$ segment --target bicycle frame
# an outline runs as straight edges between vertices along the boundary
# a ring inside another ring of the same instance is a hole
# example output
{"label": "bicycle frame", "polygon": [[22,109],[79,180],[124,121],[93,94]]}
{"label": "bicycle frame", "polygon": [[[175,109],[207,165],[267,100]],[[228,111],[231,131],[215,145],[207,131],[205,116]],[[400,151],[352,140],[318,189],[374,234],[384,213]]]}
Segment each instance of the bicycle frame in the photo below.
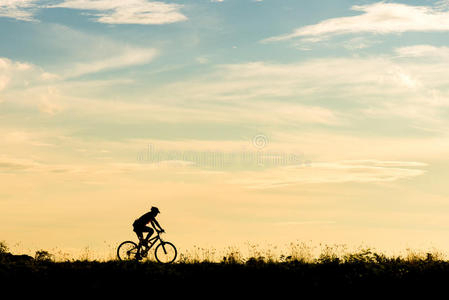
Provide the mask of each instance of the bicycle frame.
{"label": "bicycle frame", "polygon": [[[162,243],[163,242],[158,231],[156,231],[157,235],[154,237],[150,238],[147,242],[148,247],[147,251],[148,251],[156,244],[158,240]],[[144,245],[139,242],[138,247],[139,250]]]}
{"label": "bicycle frame", "polygon": [[[120,244],[117,249],[117,255],[120,260],[134,260],[138,261],[142,260],[146,258],[151,249],[156,245],[154,252],[154,256],[157,261],[161,263],[171,263],[176,259],[177,255],[177,249],[172,243],[164,241],[161,237],[161,233],[164,232],[157,231],[155,236],[143,242],[141,241],[137,244],[132,241],[125,241]],[[152,260],[152,257],[148,258]]]}

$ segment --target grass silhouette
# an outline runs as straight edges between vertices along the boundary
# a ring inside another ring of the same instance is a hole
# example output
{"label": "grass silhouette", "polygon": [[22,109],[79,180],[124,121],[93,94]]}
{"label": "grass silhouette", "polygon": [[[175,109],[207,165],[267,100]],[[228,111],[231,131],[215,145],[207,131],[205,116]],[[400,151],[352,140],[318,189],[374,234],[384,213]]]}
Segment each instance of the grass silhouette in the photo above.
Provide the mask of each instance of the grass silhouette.
{"label": "grass silhouette", "polygon": [[163,289],[196,293],[214,292],[216,296],[239,291],[251,296],[258,295],[262,296],[269,292],[288,295],[355,295],[362,293],[363,297],[383,293],[402,295],[411,294],[415,295],[419,292],[431,293],[444,289],[449,278],[449,263],[439,251],[419,252],[408,249],[405,256],[387,256],[366,248],[353,252],[343,251],[345,247],[324,245],[317,256],[313,256],[314,248],[302,243],[291,243],[290,252],[277,256],[270,249],[260,250],[257,245],[248,244],[248,256],[243,255],[236,247],[229,247],[222,256],[218,250],[196,247],[189,252],[183,253],[175,263],[168,265],[160,264],[150,261],[143,263],[111,260],[103,261],[89,260],[87,256],[63,261],[55,261],[55,256],[44,250],[36,251],[34,258],[26,255],[12,255],[5,244],[0,242],[0,281],[3,290],[12,289],[17,293],[26,292],[61,293],[70,291],[71,295],[78,293],[83,295],[104,294],[116,295],[121,294],[140,293],[142,288],[157,287]]}

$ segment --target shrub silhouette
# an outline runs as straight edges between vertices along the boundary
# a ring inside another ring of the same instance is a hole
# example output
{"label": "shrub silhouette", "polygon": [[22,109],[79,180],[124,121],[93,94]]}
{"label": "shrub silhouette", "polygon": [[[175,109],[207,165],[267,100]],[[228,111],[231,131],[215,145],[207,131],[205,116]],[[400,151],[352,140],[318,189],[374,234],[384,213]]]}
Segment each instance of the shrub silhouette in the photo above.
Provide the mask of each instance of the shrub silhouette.
{"label": "shrub silhouette", "polygon": [[7,253],[9,249],[8,248],[8,247],[4,241],[0,241],[0,255],[3,254]]}
{"label": "shrub silhouette", "polygon": [[40,261],[52,261],[53,259],[53,255],[51,255],[48,251],[42,250],[40,250],[35,252],[35,260]]}

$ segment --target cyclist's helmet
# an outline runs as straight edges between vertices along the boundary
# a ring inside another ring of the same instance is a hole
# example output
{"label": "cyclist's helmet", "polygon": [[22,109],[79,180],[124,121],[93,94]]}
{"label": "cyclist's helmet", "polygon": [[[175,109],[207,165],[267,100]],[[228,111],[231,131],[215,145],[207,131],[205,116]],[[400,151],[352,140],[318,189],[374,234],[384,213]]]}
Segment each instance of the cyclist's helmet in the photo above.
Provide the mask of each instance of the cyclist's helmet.
{"label": "cyclist's helmet", "polygon": [[152,208],[151,206],[151,211],[156,213],[160,213],[160,212],[158,208],[153,206]]}

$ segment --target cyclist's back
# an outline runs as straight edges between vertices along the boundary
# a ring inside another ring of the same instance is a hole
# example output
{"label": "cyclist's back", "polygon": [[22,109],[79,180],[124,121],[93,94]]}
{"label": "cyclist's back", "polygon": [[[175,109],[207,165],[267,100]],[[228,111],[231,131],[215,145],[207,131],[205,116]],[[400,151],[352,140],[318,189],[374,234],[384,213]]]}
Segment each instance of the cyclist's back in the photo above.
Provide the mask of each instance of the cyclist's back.
{"label": "cyclist's back", "polygon": [[151,211],[146,213],[134,221],[134,224],[144,226],[151,222],[149,221],[154,221],[156,215],[154,211]]}
{"label": "cyclist's back", "polygon": [[150,238],[154,231],[154,229],[147,226],[146,226],[149,222],[155,229],[163,232],[164,231],[160,225],[156,220],[155,218],[160,211],[157,207],[151,207],[151,211],[146,213],[134,221],[133,226],[133,230],[136,234],[138,236],[139,240],[143,240],[143,232],[148,232],[148,236],[144,239],[148,240]]}

